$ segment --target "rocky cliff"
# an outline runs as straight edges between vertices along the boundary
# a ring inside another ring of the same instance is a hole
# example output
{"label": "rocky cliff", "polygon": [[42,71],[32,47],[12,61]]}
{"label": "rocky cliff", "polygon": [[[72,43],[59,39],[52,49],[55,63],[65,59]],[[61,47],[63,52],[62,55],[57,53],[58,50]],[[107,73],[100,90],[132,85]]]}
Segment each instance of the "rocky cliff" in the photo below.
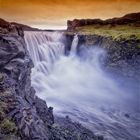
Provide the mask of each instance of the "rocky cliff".
{"label": "rocky cliff", "polygon": [[[47,106],[44,101],[43,101],[36,96],[34,90],[31,86],[30,76],[31,70],[33,66],[31,59],[29,57],[23,37],[24,36],[23,32],[19,26],[18,27],[11,24],[2,20],[1,19],[0,26],[0,73],[0,87],[1,111],[1,122],[0,120],[1,125],[2,125],[0,130],[2,139],[4,139],[7,134],[13,132],[13,128],[7,128],[10,124],[11,123],[15,125],[17,133],[20,133],[20,138],[24,137],[24,139],[47,139],[48,137],[48,129],[44,124],[48,125],[52,124],[54,120],[53,121],[52,109],[47,107]],[[46,118],[42,118],[44,114],[46,114]],[[6,122],[9,124],[2,124]],[[12,138],[15,139],[17,138]]]}
{"label": "rocky cliff", "polygon": [[64,118],[54,117],[53,112],[53,108],[46,105],[45,101],[42,100],[35,95],[35,90],[31,86],[31,69],[33,66],[32,62],[27,51],[24,39],[24,33],[22,29],[19,25],[12,24],[1,19],[0,20],[0,139],[5,140],[62,140],[66,140],[70,139],[73,140],[102,140],[104,137],[96,137],[93,133],[77,123],[72,122],[68,117]]}
{"label": "rocky cliff", "polygon": [[[95,34],[88,35],[84,34],[80,34],[78,35],[79,41],[77,51],[78,55],[83,56],[85,52],[87,49],[91,49],[94,47],[99,47],[104,49],[106,53],[106,55],[103,63],[104,67],[104,70],[111,71],[111,73],[117,74],[119,76],[123,76],[126,78],[133,78],[138,82],[139,82],[140,68],[140,39],[134,36],[131,38],[123,38],[118,40],[108,36],[106,36]],[[67,46],[67,54],[70,50],[70,45],[73,39],[74,35],[72,34],[66,34],[68,44],[66,44]]]}
{"label": "rocky cliff", "polygon": [[[107,54],[106,59],[106,68],[112,70],[112,71],[128,77],[135,77],[139,79],[137,75],[140,75],[140,13],[133,13],[124,16],[120,18],[116,18],[104,20],[105,21],[98,19],[84,19],[78,20],[76,19],[72,21],[67,21],[68,29],[66,33],[67,38],[69,42],[73,42],[72,41],[74,34],[77,34],[79,39],[78,52],[80,54],[85,46],[87,48],[96,47],[100,47],[106,50]],[[68,49],[70,49],[70,45],[68,45]]]}
{"label": "rocky cliff", "polygon": [[83,53],[83,47],[79,47],[81,46],[81,44],[85,47],[86,46],[87,48],[96,47],[100,47],[104,49],[105,49],[106,52],[105,67],[106,68],[117,74],[127,77],[129,77],[137,79],[138,82],[139,80],[139,79],[137,75],[140,75],[140,39],[135,38],[127,39],[115,40],[110,37],[101,36],[97,35],[79,35],[80,41],[82,43],[79,45],[78,54]]}
{"label": "rocky cliff", "polygon": [[139,26],[140,22],[140,13],[131,13],[133,14],[128,14],[122,17],[118,18],[114,18],[105,20],[97,19],[75,19],[71,21],[69,19],[67,22],[67,29],[71,31],[76,29],[76,27],[79,27],[89,25],[108,25],[112,26],[119,25],[127,25],[127,24],[131,25],[129,24],[133,25],[134,23],[134,26]]}

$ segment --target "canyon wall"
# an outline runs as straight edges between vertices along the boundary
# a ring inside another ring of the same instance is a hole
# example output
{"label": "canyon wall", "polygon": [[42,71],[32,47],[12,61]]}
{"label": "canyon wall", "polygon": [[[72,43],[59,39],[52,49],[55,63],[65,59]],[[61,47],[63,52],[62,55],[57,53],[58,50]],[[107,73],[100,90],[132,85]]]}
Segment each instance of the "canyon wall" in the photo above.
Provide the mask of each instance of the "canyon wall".
{"label": "canyon wall", "polygon": [[[106,55],[104,61],[104,70],[110,71],[115,74],[129,78],[133,78],[137,81],[139,82],[140,68],[140,39],[136,38],[135,36],[131,38],[127,39],[124,39],[116,40],[111,37],[102,36],[94,34],[95,35],[87,35],[81,34],[83,35],[78,35],[79,41],[78,45],[77,50],[78,55],[84,55],[84,51],[87,49],[93,48],[96,47],[102,48],[106,51]],[[66,41],[70,43],[68,44],[71,44],[72,40],[73,40],[74,36],[73,34],[69,34],[67,35],[66,36],[68,41]],[[68,53],[70,49],[70,45],[69,45],[67,45],[67,51]]]}
{"label": "canyon wall", "polygon": [[97,35],[79,35],[80,44],[78,48],[78,51],[79,55],[82,51],[84,45],[85,46],[89,48],[94,47],[100,47],[104,49],[105,49],[106,53],[105,66],[105,68],[112,70],[112,72],[117,72],[115,73],[120,74],[127,77],[134,77],[138,80],[139,79],[137,75],[140,75],[140,39],[134,38],[136,37],[126,40],[128,39],[115,40],[110,37],[101,36]]}
{"label": "canyon wall", "polygon": [[[66,35],[68,42],[72,42],[74,34],[77,34],[79,39],[78,52],[80,54],[82,49],[88,47],[88,48],[95,47],[100,47],[106,50],[107,53],[106,58],[106,68],[112,70],[112,71],[125,76],[130,77],[135,77],[139,79],[137,75],[140,75],[140,38],[139,34],[140,28],[140,13],[131,13],[133,14],[128,14],[122,17],[104,20],[96,19],[75,19],[72,21],[67,21],[67,26],[68,26],[67,30]],[[70,47],[68,44],[68,49],[69,51]]]}
{"label": "canyon wall", "polygon": [[[1,19],[0,24],[0,91],[1,107],[0,105],[1,121],[0,119],[1,126],[0,133],[3,140],[9,134],[14,133],[22,138],[27,139],[48,139],[48,130],[47,126],[52,124],[54,120],[53,119],[52,108],[48,108],[45,102],[37,97],[34,90],[31,86],[31,80],[30,75],[33,64],[26,49],[26,46],[23,38],[24,34],[22,30],[19,26],[15,26]],[[14,124],[15,128],[11,128]],[[8,125],[10,128],[7,128]],[[12,138],[15,139],[17,138]]]}

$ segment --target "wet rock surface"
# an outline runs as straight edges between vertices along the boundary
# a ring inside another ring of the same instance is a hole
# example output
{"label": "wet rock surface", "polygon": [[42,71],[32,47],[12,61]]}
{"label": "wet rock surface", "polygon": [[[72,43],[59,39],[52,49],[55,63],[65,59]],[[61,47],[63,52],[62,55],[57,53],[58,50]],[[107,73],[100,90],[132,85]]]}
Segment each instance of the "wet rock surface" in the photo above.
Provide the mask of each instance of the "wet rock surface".
{"label": "wet rock surface", "polygon": [[31,68],[34,66],[27,52],[25,43],[23,38],[24,34],[20,26],[13,25],[1,19],[0,20],[0,139],[5,140],[9,139],[16,140],[83,140],[87,139],[91,140],[102,139],[97,137],[90,131],[83,127],[79,124],[71,121],[65,118],[54,120],[53,109],[52,107],[47,107],[46,103],[35,95],[35,90],[31,86]]}
{"label": "wet rock surface", "polygon": [[[85,53],[88,49],[92,49],[93,47],[102,48],[105,50],[106,54],[106,55],[102,57],[103,61],[104,70],[111,71],[111,73],[114,73],[118,75],[123,76],[127,78],[133,78],[137,80],[139,82],[140,68],[140,39],[138,39],[135,35],[127,39],[123,38],[118,40],[111,37],[109,37],[98,35],[95,34],[91,35],[78,34],[78,39],[79,39],[78,43],[77,52],[79,56],[83,56],[87,53]],[[76,31],[70,34],[66,34],[66,39],[67,37],[68,42],[72,42],[72,40]],[[67,53],[71,49],[70,46],[67,46]]]}
{"label": "wet rock surface", "polygon": [[[28,55],[23,37],[22,30],[19,30],[20,27],[17,27],[9,24],[6,28],[8,32],[1,32],[0,37],[0,65],[1,77],[3,77],[1,81],[2,82],[1,87],[1,97],[4,96],[5,92],[10,92],[9,96],[5,98],[1,98],[3,102],[7,104],[8,105],[6,115],[10,120],[13,119],[19,131],[21,138],[28,139],[48,139],[47,127],[45,127],[43,122],[38,114],[36,110],[35,104],[36,100],[35,92],[31,86],[30,76],[31,70],[33,66],[32,62]],[[13,28],[10,32],[8,28],[9,26]]]}
{"label": "wet rock surface", "polygon": [[128,77],[132,77],[137,79],[138,80],[140,79],[136,76],[139,75],[140,75],[140,46],[140,40],[136,38],[131,38],[127,40],[128,39],[115,40],[110,37],[106,37],[97,35],[79,35],[79,42],[82,42],[82,46],[80,43],[78,50],[79,55],[83,55],[84,51],[83,52],[84,48],[85,47],[90,49],[92,47],[100,47],[104,49],[105,49],[106,53],[105,60],[104,58],[105,63],[104,65],[107,69],[117,73],[118,74]]}
{"label": "wet rock surface", "polygon": [[57,116],[55,118],[55,122],[52,127],[51,130],[53,132],[51,136],[51,139],[54,140],[64,140],[62,139],[67,140],[103,140],[103,137],[101,136],[94,136],[92,132],[85,128],[80,124],[75,122],[72,122],[72,121],[67,115],[66,118],[61,118]]}

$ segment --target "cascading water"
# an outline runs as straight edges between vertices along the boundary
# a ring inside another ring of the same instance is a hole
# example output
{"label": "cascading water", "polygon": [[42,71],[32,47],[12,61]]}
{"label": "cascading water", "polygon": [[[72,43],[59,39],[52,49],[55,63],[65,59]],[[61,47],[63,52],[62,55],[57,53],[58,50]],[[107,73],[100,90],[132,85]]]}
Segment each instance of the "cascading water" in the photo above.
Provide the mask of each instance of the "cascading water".
{"label": "cascading water", "polygon": [[[103,135],[106,139],[111,140],[138,140],[140,136],[136,130],[136,127],[138,127],[139,118],[138,117],[139,113],[137,113],[136,107],[138,104],[138,100],[134,100],[135,94],[129,94],[129,89],[124,91],[124,89],[120,88],[118,84],[103,71],[100,64],[100,59],[105,57],[105,51],[99,48],[93,47],[93,49],[88,49],[83,53],[87,56],[82,59],[75,55],[76,51],[78,42],[78,37],[76,34],[72,43],[71,51],[69,56],[65,56],[65,46],[63,42],[63,34],[55,32],[25,32],[25,39],[29,53],[33,61],[34,65],[32,72],[32,84],[35,89],[38,96],[47,101],[47,104],[54,107],[54,113],[57,115],[64,116],[69,115],[72,119],[80,122],[87,127],[91,129],[94,133]],[[131,105],[132,102],[135,105]]]}
{"label": "cascading water", "polygon": [[59,57],[64,54],[65,49],[64,45],[61,40],[62,38],[62,34],[55,32],[25,32],[25,39],[27,46],[27,48],[29,52],[35,66],[35,68],[34,70],[39,72],[43,72],[44,74],[48,74],[51,70],[52,65],[58,58]]}
{"label": "cascading water", "polygon": [[71,48],[70,55],[75,55],[77,50],[78,42],[78,37],[77,33],[74,37],[73,41],[72,42]]}

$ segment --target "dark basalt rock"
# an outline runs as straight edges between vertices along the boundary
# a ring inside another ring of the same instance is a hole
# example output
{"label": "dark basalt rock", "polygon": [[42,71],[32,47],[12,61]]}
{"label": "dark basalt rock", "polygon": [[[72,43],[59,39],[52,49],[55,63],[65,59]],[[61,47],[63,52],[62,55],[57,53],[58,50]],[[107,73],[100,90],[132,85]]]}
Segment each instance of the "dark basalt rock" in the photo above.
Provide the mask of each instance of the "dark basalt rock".
{"label": "dark basalt rock", "polygon": [[55,117],[55,122],[51,129],[52,133],[53,132],[51,136],[51,140],[64,140],[62,139],[67,140],[103,140],[103,137],[101,136],[97,136],[93,135],[93,133],[87,129],[82,126],[81,124],[74,122],[72,122],[70,118],[68,116],[65,118]]}
{"label": "dark basalt rock", "polygon": [[50,126],[54,123],[53,108],[51,107],[48,108],[45,101],[44,101],[37,97],[35,100],[35,104],[34,104],[36,108],[37,112],[38,113],[40,117],[43,121],[45,123],[49,126]]}
{"label": "dark basalt rock", "polygon": [[[1,95],[2,93],[1,98],[5,92],[6,91],[10,91],[10,98],[3,98],[3,103],[7,103],[8,107],[7,108],[8,111],[6,113],[9,117],[15,121],[16,125],[17,126],[20,133],[20,137],[23,139],[32,139],[47,140],[49,136],[48,135],[48,129],[44,124],[37,111],[35,104],[37,101],[35,94],[35,92],[31,86],[30,76],[31,70],[33,66],[32,62],[27,52],[25,43],[23,38],[23,34],[19,27],[14,26],[7,23],[6,29],[9,27],[13,27],[14,29],[9,31],[8,33],[3,31],[0,35],[0,67],[1,75],[4,77],[2,81],[3,84],[2,84],[0,89],[2,90]],[[48,117],[50,114],[49,109],[44,111],[48,111]],[[49,121],[51,117],[47,120]],[[3,27],[3,23],[2,26],[0,27]]]}
{"label": "dark basalt rock", "polygon": [[104,64],[105,68],[112,70],[112,71],[127,77],[132,77],[137,79],[138,80],[140,79],[136,76],[139,75],[140,75],[140,47],[139,49],[140,44],[140,40],[136,38],[131,38],[127,40],[127,39],[116,40],[111,37],[108,37],[96,35],[79,35],[79,40],[82,40],[82,46],[79,45],[78,48],[78,53],[79,55],[83,55],[84,51],[83,45],[86,49],[90,48],[89,49],[93,47],[99,47],[105,49],[107,53],[106,54],[105,60]]}

